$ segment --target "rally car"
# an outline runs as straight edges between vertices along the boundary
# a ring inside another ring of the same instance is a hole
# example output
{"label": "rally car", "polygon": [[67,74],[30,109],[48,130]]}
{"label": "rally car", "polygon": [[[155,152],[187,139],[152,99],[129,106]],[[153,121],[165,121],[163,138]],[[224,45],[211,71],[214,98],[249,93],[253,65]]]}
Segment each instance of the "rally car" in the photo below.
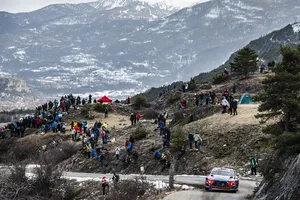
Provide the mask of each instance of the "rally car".
{"label": "rally car", "polygon": [[239,181],[238,174],[237,176],[235,172],[233,169],[225,168],[213,168],[210,174],[206,177],[205,182],[205,188],[207,191],[212,190],[216,190],[229,191],[236,192],[238,191]]}

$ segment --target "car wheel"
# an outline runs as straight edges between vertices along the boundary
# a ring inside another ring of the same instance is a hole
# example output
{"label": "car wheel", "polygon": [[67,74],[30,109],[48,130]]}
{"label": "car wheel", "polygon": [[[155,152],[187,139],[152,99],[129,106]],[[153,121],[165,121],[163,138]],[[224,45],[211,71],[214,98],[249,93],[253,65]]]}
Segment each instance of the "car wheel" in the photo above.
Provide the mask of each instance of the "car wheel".
{"label": "car wheel", "polygon": [[209,191],[209,188],[205,188],[205,191]]}

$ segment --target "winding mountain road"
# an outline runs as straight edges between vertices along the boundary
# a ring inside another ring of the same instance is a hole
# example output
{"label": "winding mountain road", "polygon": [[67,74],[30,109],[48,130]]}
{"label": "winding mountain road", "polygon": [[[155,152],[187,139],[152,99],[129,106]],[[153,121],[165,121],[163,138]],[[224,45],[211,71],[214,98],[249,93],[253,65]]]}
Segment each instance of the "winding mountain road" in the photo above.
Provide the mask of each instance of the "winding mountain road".
{"label": "winding mountain road", "polygon": [[[259,183],[262,179],[253,179],[241,177],[240,180],[239,190],[237,193],[221,192],[209,192],[202,190],[189,190],[177,192],[171,194],[164,198],[164,200],[246,200],[247,196],[252,194],[254,189]],[[205,176],[187,175],[176,175],[174,178],[176,184],[184,184],[198,186],[204,186]],[[63,176],[70,179],[85,180],[100,180],[104,176],[111,178],[113,174],[108,174],[86,173],[64,172]],[[157,181],[161,181],[168,184],[168,176],[154,175],[145,175],[147,180],[153,182]],[[128,175],[120,175],[120,179],[134,179],[141,175],[135,174]]]}

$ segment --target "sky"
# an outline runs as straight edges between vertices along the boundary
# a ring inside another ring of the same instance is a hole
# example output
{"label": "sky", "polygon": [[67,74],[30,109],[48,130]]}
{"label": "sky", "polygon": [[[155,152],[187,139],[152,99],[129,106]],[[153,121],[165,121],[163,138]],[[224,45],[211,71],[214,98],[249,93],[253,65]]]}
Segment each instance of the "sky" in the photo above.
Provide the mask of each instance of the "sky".
{"label": "sky", "polygon": [[[96,1],[97,0],[0,0],[0,11],[4,11],[13,13],[24,12],[28,12],[39,9],[46,6],[51,4],[64,3],[83,3],[87,2]],[[190,5],[195,2],[204,2],[209,0],[165,0],[167,3],[178,7],[184,7]],[[153,2],[152,3],[163,1],[161,0],[144,0],[149,2]]]}

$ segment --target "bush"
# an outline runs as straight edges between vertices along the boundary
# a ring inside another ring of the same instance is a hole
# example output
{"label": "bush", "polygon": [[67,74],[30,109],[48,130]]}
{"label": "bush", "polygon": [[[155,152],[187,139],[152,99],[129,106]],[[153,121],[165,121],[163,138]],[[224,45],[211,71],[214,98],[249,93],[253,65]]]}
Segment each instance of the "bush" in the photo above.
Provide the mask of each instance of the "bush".
{"label": "bush", "polygon": [[146,138],[149,133],[148,131],[141,126],[139,126],[132,135],[132,137],[136,140],[141,140],[145,138]]}
{"label": "bush", "polygon": [[89,104],[85,105],[83,108],[82,106],[80,113],[81,111],[81,116],[85,118],[89,118],[90,116],[91,106],[92,105]]}
{"label": "bush", "polygon": [[177,111],[179,112],[175,112],[172,120],[170,123],[171,127],[172,126],[176,125],[180,123],[185,119],[183,111]]}
{"label": "bush", "polygon": [[229,76],[219,75],[218,75],[214,77],[213,80],[213,84],[220,84],[225,82],[229,80],[231,78]]}
{"label": "bush", "polygon": [[172,93],[168,96],[167,103],[169,104],[173,104],[181,99],[181,95],[177,93]]}
{"label": "bush", "polygon": [[195,90],[197,87],[195,79],[191,78],[189,82],[188,83],[188,90]]}
{"label": "bush", "polygon": [[145,200],[150,198],[148,197],[153,197],[154,193],[155,195],[155,190],[153,186],[148,182],[141,178],[137,178],[136,180],[124,180],[119,182],[117,186],[109,194],[106,199],[109,200],[132,200],[136,199]]}
{"label": "bush", "polygon": [[94,104],[94,109],[93,107],[94,111],[101,113],[105,113],[104,112],[106,108],[110,111],[112,111],[112,109],[110,105],[108,105],[97,103],[98,104]]}
{"label": "bush", "polygon": [[188,140],[187,136],[184,132],[183,129],[179,128],[177,128],[174,133],[171,140],[171,147],[175,149],[175,150],[179,150],[183,147],[186,147],[188,144]]}
{"label": "bush", "polygon": [[79,148],[77,148],[76,144],[75,144],[70,141],[64,141],[66,142],[59,143],[59,145],[53,148],[48,150],[41,155],[48,157],[47,158],[52,162],[50,163],[56,165],[69,158],[78,152]]}
{"label": "bush", "polygon": [[159,114],[157,111],[151,108],[148,108],[144,110],[142,115],[144,119],[156,119]]}
{"label": "bush", "polygon": [[137,95],[135,98],[134,102],[134,106],[139,107],[149,107],[149,105],[146,98],[145,97],[141,95]]}
{"label": "bush", "polygon": [[40,138],[36,137],[33,137],[29,139],[31,140],[25,140],[21,142],[16,143],[10,150],[9,155],[11,157],[17,161],[20,162],[30,158],[33,156],[36,156],[41,145],[41,141]]}

